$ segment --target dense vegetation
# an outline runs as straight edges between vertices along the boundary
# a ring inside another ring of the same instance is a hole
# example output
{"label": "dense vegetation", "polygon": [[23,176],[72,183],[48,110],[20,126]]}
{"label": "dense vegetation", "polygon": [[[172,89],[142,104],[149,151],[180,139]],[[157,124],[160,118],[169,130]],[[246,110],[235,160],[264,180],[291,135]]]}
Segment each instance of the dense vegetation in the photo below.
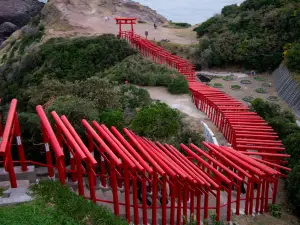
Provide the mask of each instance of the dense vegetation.
{"label": "dense vegetation", "polygon": [[191,27],[191,24],[183,22],[177,22],[169,21],[168,23],[168,27],[181,28],[187,28]]}
{"label": "dense vegetation", "polygon": [[[40,133],[41,132],[39,120],[35,112],[36,105],[43,105],[47,113],[54,111],[61,115],[65,114],[80,134],[84,135],[81,119],[85,118],[90,121],[95,120],[108,126],[115,126],[120,129],[127,127],[142,135],[177,145],[181,142],[187,142],[191,138],[199,145],[202,139],[201,135],[192,131],[182,123],[182,117],[174,110],[163,104],[153,102],[146,90],[135,87],[131,84],[162,86],[168,87],[169,92],[176,94],[188,92],[187,81],[177,72],[144,59],[123,40],[118,39],[112,35],[103,35],[96,37],[85,37],[68,39],[64,38],[51,39],[44,43],[39,43],[41,29],[33,27],[21,35],[21,39],[13,40],[7,48],[6,54],[10,55],[13,50],[15,55],[5,58],[0,66],[0,96],[4,98],[4,112],[11,98],[17,98],[19,102],[18,107],[23,139],[27,158],[37,161],[43,161],[45,157],[40,145],[42,141]],[[161,119],[164,123],[153,121],[149,123],[143,123],[144,118],[142,112],[149,110],[147,119],[156,117],[156,111],[150,111],[156,107],[160,107]],[[152,131],[153,126],[158,130],[166,130],[165,124],[179,124],[168,128],[167,132],[157,133]],[[20,48],[26,38],[24,48],[24,53]],[[166,117],[169,113],[177,117]],[[129,85],[124,85],[125,80],[129,81]]]}
{"label": "dense vegetation", "polygon": [[33,225],[31,224],[40,225],[52,225],[56,224],[75,225],[103,225],[112,224],[125,225],[129,223],[117,217],[113,216],[109,210],[103,207],[95,205],[93,202],[86,200],[72,192],[67,186],[62,186],[59,182],[46,181],[48,182],[43,181],[31,188],[32,193],[35,197],[35,200],[29,203],[0,208],[0,224],[5,225]]}
{"label": "dense vegetation", "polygon": [[139,55],[135,55],[128,57],[120,63],[108,69],[99,75],[100,77],[104,77],[110,80],[122,83],[126,80],[130,83],[146,86],[164,86],[168,88],[169,92],[173,94],[177,94],[188,93],[188,84],[185,78],[181,75],[175,70],[170,70],[164,66],[158,65],[148,60],[143,58]]}
{"label": "dense vegetation", "polygon": [[255,99],[252,103],[253,109],[269,123],[278,134],[284,145],[287,153],[292,156],[288,159],[289,164],[288,165],[292,170],[287,181],[287,185],[286,186],[288,199],[292,209],[300,216],[299,211],[300,213],[300,127],[296,123],[294,115],[290,112],[281,110],[280,106],[275,104],[266,102],[261,99]]}
{"label": "dense vegetation", "polygon": [[286,55],[286,64],[289,70],[293,72],[300,73],[300,43],[293,44],[291,48],[287,50]]}
{"label": "dense vegetation", "polygon": [[[222,9],[222,13],[211,18],[194,29],[200,38],[199,48],[197,54],[203,66],[211,67],[216,66],[235,65],[242,66],[248,69],[255,69],[260,71],[271,70],[275,69],[282,62],[282,55],[285,45],[299,40],[300,36],[300,4],[299,0],[246,0],[239,6],[235,4],[226,6]],[[288,65],[294,66],[300,63],[299,58],[299,50],[295,58],[296,49],[289,53]]]}

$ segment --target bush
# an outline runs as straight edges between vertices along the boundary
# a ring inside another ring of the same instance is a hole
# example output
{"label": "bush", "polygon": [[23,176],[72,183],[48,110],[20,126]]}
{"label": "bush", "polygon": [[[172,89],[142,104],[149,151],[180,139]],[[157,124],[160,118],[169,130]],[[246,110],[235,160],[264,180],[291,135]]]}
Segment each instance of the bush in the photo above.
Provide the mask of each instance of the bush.
{"label": "bush", "polygon": [[126,41],[118,39],[112,35],[102,35],[97,37],[87,37],[68,39],[70,38],[65,38],[51,39],[31,52],[21,57],[15,58],[11,60],[0,68],[0,81],[4,80],[5,82],[1,91],[3,95],[9,98],[17,97],[22,101],[20,94],[29,87],[35,86],[41,83],[45,77],[62,81],[68,81],[85,80],[121,61],[128,56],[136,53],[136,51],[130,47]]}
{"label": "bush", "polygon": [[[24,146],[26,160],[27,159],[43,163],[44,161],[46,164],[46,158],[45,151],[43,147],[43,145],[39,145],[39,143],[43,143],[43,139],[41,133],[40,120],[37,114],[36,113],[20,112],[22,113],[18,113],[19,123],[20,124],[22,141]],[[18,156],[15,157],[18,158]]]}
{"label": "bush", "polygon": [[77,131],[82,132],[83,128],[81,124],[81,120],[84,119],[89,120],[87,121],[98,120],[99,118],[99,112],[96,105],[93,102],[86,99],[70,95],[66,95],[68,96],[61,96],[54,100],[52,104],[47,108],[48,113],[53,112],[51,111],[56,111],[59,116],[64,115],[68,118],[70,122],[74,127]]}
{"label": "bush", "polygon": [[34,42],[39,42],[44,34],[44,30],[37,27],[27,25],[22,29],[22,33],[20,45],[19,50],[21,55],[25,54],[24,53],[25,47],[30,45]]}
{"label": "bush", "polygon": [[138,134],[144,136],[152,138],[159,138],[170,137],[178,134],[180,127],[180,115],[176,110],[169,108],[166,104],[157,102],[141,109],[137,114],[133,121],[131,126],[134,131]]}
{"label": "bush", "polygon": [[100,120],[99,118],[101,124],[105,124],[109,129],[111,126],[115,126],[117,129],[121,130],[124,126],[124,120],[123,113],[121,111],[115,110],[109,110],[111,111],[106,111],[100,114]]}
{"label": "bush", "polygon": [[[215,67],[228,66],[236,66],[263,71],[271,71],[278,67],[282,61],[282,55],[284,46],[288,43],[292,43],[299,39],[300,35],[300,15],[298,11],[300,5],[300,1],[272,0],[245,0],[240,6],[236,5],[231,5],[225,6],[222,10],[222,14],[213,16],[194,29],[197,33],[198,37],[201,37],[200,41],[199,50],[196,55],[203,66]],[[289,50],[287,63],[292,70],[300,71],[300,46],[299,42],[294,48]],[[209,44],[204,48],[201,47],[201,42],[204,37],[209,40]],[[285,31],[283,35],[282,30]]]}
{"label": "bush", "polygon": [[292,168],[296,167],[299,164],[300,160],[300,131],[296,132],[298,133],[293,133],[287,136],[283,141],[283,143],[286,149],[287,153],[291,155],[292,157],[289,158],[289,166]]}
{"label": "bush", "polygon": [[264,102],[262,99],[256,99],[252,102],[252,106],[255,111],[267,121],[278,134],[284,145],[286,149],[287,153],[291,155],[289,159],[288,158],[289,163],[288,165],[292,170],[289,175],[286,188],[287,190],[288,199],[296,213],[300,212],[300,155],[300,127],[295,123],[295,119],[294,115],[290,112],[285,111],[281,111],[280,106],[273,103]]}
{"label": "bush", "polygon": [[[164,66],[159,65],[154,63],[149,60],[143,58],[139,55],[135,56],[131,56],[127,58],[121,62],[102,73],[98,76],[105,77],[111,81],[115,81],[121,84],[123,84],[126,80],[130,83],[138,85],[149,86],[163,86],[168,87],[171,82],[175,79],[179,80],[183,83],[181,76],[177,71],[168,69]],[[186,93],[187,89],[182,88],[180,89]]]}
{"label": "bush", "polygon": [[269,204],[268,209],[271,215],[276,218],[279,219],[281,218],[281,209],[280,205],[273,204]]}
{"label": "bush", "polygon": [[73,83],[67,81],[65,82],[60,82],[59,80],[44,78],[42,82],[38,86],[34,86],[30,88],[26,91],[26,96],[29,100],[28,103],[33,111],[35,106],[40,104],[43,105],[51,99],[55,98],[59,96],[67,95],[71,95],[86,99],[89,101],[92,101],[99,111],[103,111],[109,109],[117,109],[121,107],[119,102],[120,96],[120,92],[118,88],[112,84],[108,80],[95,77],[91,77],[84,81],[77,81]]}
{"label": "bush", "polygon": [[176,76],[175,78],[171,80],[170,84],[168,86],[168,91],[172,94],[179,94],[188,93],[189,91],[188,83],[184,76]]}
{"label": "bush", "polygon": [[286,186],[288,198],[292,208],[294,209],[294,213],[295,211],[299,217],[300,215],[300,173],[300,161],[298,161],[298,163],[296,165],[292,170],[289,175],[287,182],[287,186]]}
{"label": "bush", "polygon": [[290,71],[295,72],[300,72],[300,43],[296,43],[292,48],[287,51],[286,60],[286,64]]}
{"label": "bush", "polygon": [[267,120],[268,118],[272,118],[280,115],[280,106],[276,104],[272,103],[265,102],[263,99],[257,98],[251,102],[251,104],[253,109],[262,117]]}
{"label": "bush", "polygon": [[132,49],[125,40],[118,39],[113,35],[106,34],[98,37],[89,37],[69,39],[54,39],[50,40],[41,46],[40,54],[43,60],[43,65],[36,75],[41,76],[44,74],[49,74],[52,78],[56,78],[64,80],[81,80],[86,79],[114,65],[130,55],[136,54],[136,50]]}
{"label": "bush", "polygon": [[169,25],[180,28],[187,28],[191,27],[191,24],[187,23],[179,22],[169,22]]}
{"label": "bush", "polygon": [[123,85],[121,88],[121,96],[120,100],[123,109],[134,109],[146,106],[148,106],[152,101],[149,94],[147,90],[140,88],[138,88],[132,85]]}

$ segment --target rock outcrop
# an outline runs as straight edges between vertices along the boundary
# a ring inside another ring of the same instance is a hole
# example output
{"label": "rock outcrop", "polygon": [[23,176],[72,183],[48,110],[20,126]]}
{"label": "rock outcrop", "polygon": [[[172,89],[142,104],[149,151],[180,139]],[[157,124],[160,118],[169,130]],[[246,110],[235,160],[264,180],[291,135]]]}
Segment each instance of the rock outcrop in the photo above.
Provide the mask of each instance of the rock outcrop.
{"label": "rock outcrop", "polygon": [[40,12],[44,5],[44,3],[42,3],[36,0],[0,0],[0,44],[12,33],[17,29],[23,26],[28,23],[29,20]]}
{"label": "rock outcrop", "polygon": [[[69,25],[75,26],[81,23],[76,20],[87,20],[91,18],[99,18],[103,19],[105,16],[114,17],[135,17],[139,21],[162,24],[168,21],[166,18],[160,15],[154,10],[150,8],[133,1],[123,0],[49,0],[45,7],[43,11],[43,16],[45,21],[55,21],[60,24],[53,29],[57,27],[61,28],[61,20],[69,21]],[[52,11],[58,10],[60,12],[60,16],[55,12],[56,15],[54,19]]]}

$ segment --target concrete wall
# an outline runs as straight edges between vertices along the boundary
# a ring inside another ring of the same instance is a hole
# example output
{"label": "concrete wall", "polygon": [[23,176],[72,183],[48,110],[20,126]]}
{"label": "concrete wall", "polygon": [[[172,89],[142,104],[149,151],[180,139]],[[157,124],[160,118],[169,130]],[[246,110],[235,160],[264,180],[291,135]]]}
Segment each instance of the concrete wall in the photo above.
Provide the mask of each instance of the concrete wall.
{"label": "concrete wall", "polygon": [[202,124],[204,129],[204,133],[205,141],[211,143],[216,144],[214,145],[219,145],[214,133],[211,130],[205,122],[201,121]]}
{"label": "concrete wall", "polygon": [[273,72],[273,74],[275,86],[279,96],[280,97],[286,101],[293,110],[294,110],[298,117],[300,117],[300,82],[296,82],[292,77],[290,73],[286,67],[282,65],[278,68],[278,69]]}

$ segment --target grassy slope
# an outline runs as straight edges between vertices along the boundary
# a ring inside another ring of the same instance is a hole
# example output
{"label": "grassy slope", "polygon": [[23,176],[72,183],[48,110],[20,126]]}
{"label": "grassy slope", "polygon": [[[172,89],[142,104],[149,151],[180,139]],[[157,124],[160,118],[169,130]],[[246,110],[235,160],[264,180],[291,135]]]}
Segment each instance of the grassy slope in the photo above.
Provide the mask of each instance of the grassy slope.
{"label": "grassy slope", "polygon": [[42,182],[38,185],[33,186],[32,190],[36,198],[33,202],[7,207],[0,207],[0,224],[3,225],[54,225],[58,224],[61,225],[80,225],[78,224],[87,225],[104,225],[108,224],[113,225],[117,224],[122,225],[128,224],[128,223],[112,215],[111,212],[104,208],[96,205],[89,201],[78,196],[67,187],[63,187],[59,183],[46,181],[48,182]]}

